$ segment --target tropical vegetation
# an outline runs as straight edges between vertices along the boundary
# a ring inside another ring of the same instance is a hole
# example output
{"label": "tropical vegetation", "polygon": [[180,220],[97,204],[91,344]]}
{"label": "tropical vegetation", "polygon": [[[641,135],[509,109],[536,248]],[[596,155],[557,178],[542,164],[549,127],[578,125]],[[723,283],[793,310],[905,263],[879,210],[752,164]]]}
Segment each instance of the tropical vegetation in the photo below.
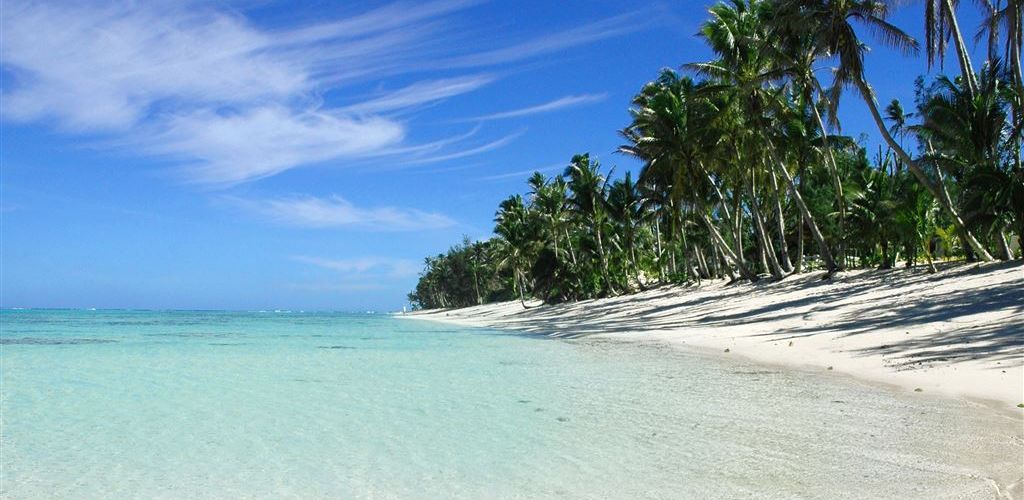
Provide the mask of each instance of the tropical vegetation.
{"label": "tropical vegetation", "polygon": [[[410,301],[422,308],[461,307],[502,300],[559,302],[629,293],[655,286],[725,278],[735,281],[780,280],[794,273],[816,271],[826,278],[852,267],[935,266],[936,260],[992,261],[1018,259],[1024,228],[1024,170],[1021,165],[1024,89],[1021,64],[1022,0],[979,2],[985,16],[977,35],[987,43],[985,61],[974,65],[952,0],[925,0],[922,14],[927,27],[924,48],[929,65],[942,61],[949,47],[956,53],[958,73],[915,81],[915,102],[881,104],[865,74],[867,43],[859,34],[873,33],[872,42],[913,56],[921,44],[887,21],[888,3],[876,0],[732,0],[713,5],[698,35],[714,53],[714,60],[687,63],[679,71],[666,69],[639,90],[629,108],[631,120],[621,131],[623,143],[618,152],[642,163],[635,179],[630,171],[617,178],[588,153],[575,155],[561,174],[550,178],[536,172],[527,182],[528,192],[502,200],[495,217],[495,235],[487,241],[465,242],[429,259]],[[842,96],[860,100],[885,144],[875,152],[843,134],[836,110]]]}

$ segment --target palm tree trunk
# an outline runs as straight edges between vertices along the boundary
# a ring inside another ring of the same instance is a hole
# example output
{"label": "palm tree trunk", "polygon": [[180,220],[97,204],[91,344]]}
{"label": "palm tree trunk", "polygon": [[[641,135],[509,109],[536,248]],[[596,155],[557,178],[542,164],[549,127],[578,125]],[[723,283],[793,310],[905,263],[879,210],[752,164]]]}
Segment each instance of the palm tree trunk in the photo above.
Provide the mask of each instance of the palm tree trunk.
{"label": "palm tree trunk", "polygon": [[656,213],[655,218],[655,229],[657,252],[657,259],[659,274],[659,278],[661,282],[665,282],[665,272],[663,259],[664,255],[660,227],[660,218]]}
{"label": "palm tree trunk", "polygon": [[712,243],[711,247],[712,255],[711,267],[713,271],[713,275],[715,279],[721,278],[722,276],[721,268],[720,263],[720,251]]}
{"label": "palm tree trunk", "polygon": [[804,252],[804,221],[799,217],[797,222],[798,228],[797,256],[794,271],[794,273],[798,274],[802,272]]}
{"label": "palm tree trunk", "polygon": [[999,236],[1000,245],[1002,254],[1001,256],[1001,260],[1008,261],[1013,260],[1014,256],[1012,250],[1010,249],[1005,230],[998,230]]}
{"label": "palm tree trunk", "polygon": [[818,245],[820,254],[829,275],[841,270],[834,259],[831,252],[826,243],[824,238],[803,198],[797,189],[795,181],[784,164],[778,158],[773,145],[769,139],[768,144],[768,151],[771,156],[771,160],[773,164],[779,172],[786,180],[793,199],[800,211],[805,223],[810,230],[813,238]]}
{"label": "palm tree trunk", "polygon": [[630,259],[632,263],[634,278],[636,280],[638,288],[642,291],[646,289],[646,287],[641,278],[641,271],[638,260],[636,254],[635,247],[635,243],[631,243],[630,248]]}
{"label": "palm tree trunk", "polygon": [[822,135],[823,142],[823,146],[826,152],[826,162],[830,171],[836,193],[836,200],[838,207],[839,250],[837,259],[845,264],[846,244],[846,233],[845,229],[846,211],[846,206],[844,193],[842,183],[834,153],[829,143],[829,138],[827,128],[816,106],[812,95],[810,98],[810,104]]}
{"label": "palm tree trunk", "polygon": [[793,266],[789,254],[785,234],[785,221],[781,203],[782,193],[779,188],[776,174],[769,168],[774,196],[775,214],[777,225],[779,240],[779,249],[780,263],[784,272],[790,274],[793,270]]}
{"label": "palm tree trunk", "polygon": [[928,241],[923,243],[926,247],[924,251],[929,271],[929,273],[933,273],[933,274],[937,272],[930,249],[926,246],[930,244]]}
{"label": "palm tree trunk", "polygon": [[714,224],[711,220],[703,206],[699,206],[700,218],[707,228],[712,237],[713,243],[719,246],[719,248],[732,264],[735,266],[742,277],[751,281],[757,281],[757,275],[752,273],[746,265],[738,259],[735,253],[730,249]]}
{"label": "palm tree trunk", "polygon": [[735,251],[740,261],[745,263],[742,229],[742,215],[740,190],[734,190],[733,201],[734,199],[733,216],[734,222],[733,226],[734,238],[734,243],[736,247]]}
{"label": "palm tree trunk", "polygon": [[695,258],[701,278],[706,279],[710,279],[711,277],[703,252],[702,247],[694,243],[692,247]]}
{"label": "palm tree trunk", "polygon": [[710,174],[705,168],[703,163],[698,162],[698,165],[712,187],[713,187],[723,213],[723,218],[729,227],[729,222],[733,217],[732,213],[736,213],[736,219],[734,232],[734,243],[736,246],[736,253],[740,260],[744,261],[742,242],[742,238],[740,233],[739,218],[740,217],[739,210],[740,199],[738,195],[733,197],[736,205],[735,212],[730,210],[726,199],[721,190]]}
{"label": "palm tree trunk", "polygon": [[566,237],[567,246],[569,250],[572,263],[575,265],[577,264],[577,260],[569,231],[567,227],[564,230]]}
{"label": "palm tree trunk", "polygon": [[[671,274],[676,276],[678,273],[677,258],[678,245],[675,236],[675,230],[677,225],[682,226],[682,222],[680,220],[680,214],[674,203],[671,206],[671,219],[672,227],[670,227],[670,233],[672,236],[669,247],[670,254]],[[682,243],[684,250],[684,260],[685,258],[685,249],[686,245],[685,236],[685,230],[681,229]]]}
{"label": "palm tree trunk", "polygon": [[975,74],[957,19],[954,5],[951,0],[944,0],[944,5],[948,19],[949,24],[955,43],[962,76],[970,96],[972,98],[977,94],[977,84]]}
{"label": "palm tree trunk", "polygon": [[765,228],[758,201],[753,190],[753,173],[752,171],[751,184],[748,188],[748,193],[750,200],[751,215],[755,222],[756,234],[760,250],[761,262],[765,269],[777,280],[782,278],[784,274],[776,258]]}
{"label": "palm tree trunk", "polygon": [[483,301],[480,293],[479,284],[478,272],[476,264],[474,264],[473,273],[474,285],[474,289],[476,300],[477,305],[482,305]]}
{"label": "palm tree trunk", "polygon": [[529,309],[525,302],[525,295],[524,293],[525,283],[523,279],[521,271],[516,270],[515,272],[517,279],[519,283],[519,295],[522,307],[525,309]]}
{"label": "palm tree trunk", "polygon": [[971,248],[983,261],[990,262],[994,259],[968,229],[954,207],[943,182],[939,179],[940,188],[935,186],[920,167],[889,133],[879,111],[873,92],[863,79],[858,78],[855,83],[875,122],[877,127],[888,145],[892,148],[918,180],[939,202],[953,222],[958,232]]}
{"label": "palm tree trunk", "polygon": [[608,261],[606,256],[602,239],[602,233],[599,222],[595,221],[595,230],[599,257],[602,268],[602,275],[609,293],[614,295],[615,291],[610,280]]}

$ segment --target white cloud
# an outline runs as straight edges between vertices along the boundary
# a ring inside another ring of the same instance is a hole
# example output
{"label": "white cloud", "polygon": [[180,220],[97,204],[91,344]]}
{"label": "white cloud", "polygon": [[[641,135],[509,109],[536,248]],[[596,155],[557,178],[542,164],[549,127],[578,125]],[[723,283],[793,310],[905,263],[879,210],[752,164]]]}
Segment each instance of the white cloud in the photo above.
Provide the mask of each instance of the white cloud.
{"label": "white cloud", "polygon": [[331,292],[346,293],[381,290],[385,290],[389,287],[381,283],[361,282],[329,282],[325,283],[288,283],[283,286],[295,290],[310,292],[325,293]]}
{"label": "white cloud", "polygon": [[354,113],[375,113],[391,111],[419,105],[447,98],[475,90],[493,81],[494,77],[490,75],[474,75],[472,76],[421,82],[416,83],[383,96],[344,108],[343,111]]}
{"label": "white cloud", "polygon": [[194,181],[212,184],[228,185],[270,176],[300,164],[309,164],[341,157],[356,157],[370,154],[401,141],[405,133],[404,126],[381,118],[354,119],[315,111],[296,112],[282,106],[271,105],[247,110],[241,113],[217,113],[205,110],[169,119],[163,130],[145,136],[143,146],[150,153],[174,156],[194,163],[186,169]]}
{"label": "white cloud", "polygon": [[184,105],[227,104],[292,96],[314,87],[301,61],[290,61],[266,51],[272,42],[268,36],[246,25],[242,19],[202,9],[191,11],[161,8],[133,9],[125,5],[98,7],[6,2],[1,24],[5,38],[1,55],[3,64],[14,71],[15,84],[4,91],[6,117],[17,120],[53,118],[66,127],[79,129],[131,127],[160,101],[172,100]]}
{"label": "white cloud", "polygon": [[229,203],[267,218],[275,223],[316,228],[347,227],[383,231],[411,231],[446,228],[455,225],[455,221],[442,214],[412,209],[393,207],[361,208],[338,196],[323,198],[308,196],[257,200],[226,196],[221,198]]}
{"label": "white cloud", "polygon": [[309,264],[348,275],[365,275],[370,274],[381,275],[393,278],[403,278],[417,275],[423,265],[413,260],[378,257],[370,257],[335,259],[305,256],[294,256],[293,260]]}
{"label": "white cloud", "polygon": [[450,67],[473,67],[494,65],[518,61],[627,34],[641,30],[651,11],[636,11],[628,14],[623,14],[581,25],[568,30],[552,33],[510,46],[454,58],[444,63]]}
{"label": "white cloud", "polygon": [[486,121],[512,118],[551,112],[566,108],[598,102],[605,100],[608,94],[583,94],[572,96],[574,95],[567,96],[542,104],[519,109],[502,112],[465,119],[459,121]]}
{"label": "white cloud", "polygon": [[470,149],[442,155],[416,159],[406,162],[411,164],[433,163],[466,157],[497,149],[506,145],[525,133],[525,129],[521,131],[511,134],[491,142]]}
{"label": "white cloud", "polygon": [[[363,13],[297,26],[269,28],[258,26],[239,12],[185,2],[50,3],[8,0],[0,13],[0,63],[8,77],[2,92],[4,121],[52,123],[66,133],[83,134],[103,145],[127,146],[127,151],[171,158],[183,165],[188,180],[217,185],[228,185],[254,180],[313,163],[390,156],[405,159],[414,151],[424,163],[484,153],[511,141],[511,135],[478,146],[464,145],[452,136],[424,144],[407,144],[411,124],[395,120],[394,114],[477,90],[498,77],[490,74],[451,75],[452,68],[477,68],[526,59],[638,30],[641,15],[617,16],[497,48],[491,38],[467,44],[456,15],[475,1],[447,1],[395,3]],[[412,78],[394,91],[360,97],[352,87],[399,76]],[[444,68],[446,76],[418,76]],[[339,104],[324,105],[326,95]]]}
{"label": "white cloud", "polygon": [[566,164],[561,163],[539,168],[518,171],[482,177],[478,178],[485,181],[492,180],[500,180],[512,178],[521,178],[524,182],[536,172],[544,173],[564,169]]}

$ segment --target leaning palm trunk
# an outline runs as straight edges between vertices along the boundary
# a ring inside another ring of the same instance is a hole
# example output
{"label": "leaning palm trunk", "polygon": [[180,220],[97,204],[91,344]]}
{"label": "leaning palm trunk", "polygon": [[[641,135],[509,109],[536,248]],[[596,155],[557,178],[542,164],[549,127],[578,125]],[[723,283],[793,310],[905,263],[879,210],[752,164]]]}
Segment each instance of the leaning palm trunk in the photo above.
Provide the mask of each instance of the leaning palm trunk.
{"label": "leaning palm trunk", "polygon": [[702,279],[709,279],[712,277],[706,261],[702,247],[694,243],[692,247],[694,258],[697,264],[698,274]]}
{"label": "leaning palm trunk", "polygon": [[704,167],[702,163],[698,163],[709,183],[713,187],[727,227],[733,219],[733,213],[736,214],[735,224],[732,228],[734,236],[735,251],[740,261],[744,261],[742,244],[742,240],[739,223],[739,205],[740,199],[738,195],[734,196],[736,207],[735,212],[731,211],[726,199],[718,185]]}
{"label": "leaning palm trunk", "polygon": [[846,233],[845,229],[846,213],[846,203],[842,183],[834,153],[829,142],[829,138],[827,128],[816,106],[812,96],[810,99],[810,106],[813,111],[823,139],[823,147],[826,152],[826,158],[836,192],[839,218],[838,222],[839,236],[839,244],[838,261],[845,263],[846,258]]}
{"label": "leaning palm trunk", "polygon": [[740,261],[745,263],[742,230],[741,198],[739,192],[735,191],[733,197],[734,201],[733,220],[732,229],[734,233],[734,243],[736,247],[735,251]]}
{"label": "leaning palm trunk", "polygon": [[573,264],[574,265],[578,264],[577,263],[576,255],[572,244],[572,240],[567,226],[564,230],[566,237],[567,246],[569,251],[570,257]]}
{"label": "leaning palm trunk", "polygon": [[873,118],[877,127],[888,145],[901,159],[922,185],[931,193],[933,197],[939,200],[940,204],[952,220],[958,233],[981,260],[988,262],[995,260],[974,236],[966,226],[953,205],[945,186],[940,177],[939,182],[941,186],[937,186],[931,181],[920,167],[891,135],[886,127],[879,111],[873,92],[865,81],[861,78],[856,78],[855,83]]}
{"label": "leaning palm trunk", "polygon": [[998,230],[1000,246],[1002,254],[1001,259],[1005,261],[1013,260],[1014,256],[1012,251],[1009,245],[1005,230]]}
{"label": "leaning palm trunk", "polygon": [[779,188],[776,175],[773,171],[769,170],[774,195],[775,215],[777,226],[779,241],[779,256],[782,269],[785,273],[790,273],[794,270],[789,254],[785,234],[785,223],[784,216],[781,204],[782,192]]}
{"label": "leaning palm trunk", "polygon": [[757,275],[751,272],[744,262],[739,260],[735,253],[729,247],[713,222],[708,215],[702,204],[699,208],[700,212],[700,218],[707,228],[712,238],[713,243],[716,244],[729,261],[736,267],[740,275],[745,279],[752,281],[757,281]]}
{"label": "leaning palm trunk", "polygon": [[973,67],[956,17],[955,10],[952,0],[944,0],[944,5],[948,19],[949,26],[955,42],[958,60],[964,82],[971,98],[975,97],[977,90],[977,84]]}
{"label": "leaning palm trunk", "polygon": [[770,272],[775,279],[781,279],[784,274],[778,261],[775,257],[774,252],[767,234],[760,208],[756,195],[753,189],[753,173],[752,171],[750,187],[748,185],[748,194],[750,198],[750,204],[751,214],[755,222],[756,234],[760,251],[761,262],[766,271]]}
{"label": "leaning palm trunk", "polygon": [[609,266],[602,239],[602,232],[600,228],[600,223],[595,221],[595,229],[597,245],[597,248],[602,269],[602,276],[609,294],[616,294],[610,279]]}
{"label": "leaning palm trunk", "polygon": [[526,310],[530,307],[526,305],[525,298],[525,292],[524,294],[525,283],[523,277],[523,273],[517,269],[515,272],[519,285],[518,287],[519,291],[519,295],[522,307]]}
{"label": "leaning palm trunk", "polygon": [[657,260],[659,275],[659,279],[662,284],[665,280],[665,269],[663,260],[664,254],[662,246],[662,241],[660,227],[659,217],[655,216],[655,227],[654,231],[656,236]]}
{"label": "leaning palm trunk", "polygon": [[829,275],[841,270],[834,259],[830,250],[808,207],[800,194],[795,181],[784,164],[779,159],[775,151],[773,143],[769,140],[768,143],[768,151],[771,156],[771,160],[773,164],[779,172],[786,180],[790,190],[791,195],[814,239],[818,245],[820,254]]}

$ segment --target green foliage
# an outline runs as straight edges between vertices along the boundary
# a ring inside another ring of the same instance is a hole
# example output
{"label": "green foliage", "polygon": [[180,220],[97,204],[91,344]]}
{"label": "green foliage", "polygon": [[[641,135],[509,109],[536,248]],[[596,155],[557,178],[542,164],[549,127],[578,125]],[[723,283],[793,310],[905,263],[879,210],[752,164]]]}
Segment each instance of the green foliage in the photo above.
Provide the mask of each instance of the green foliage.
{"label": "green foliage", "polygon": [[[821,269],[831,273],[850,267],[934,266],[935,259],[986,258],[986,252],[1013,259],[1012,234],[1024,235],[1024,170],[1021,166],[1024,94],[1018,58],[1007,68],[993,59],[976,74],[967,65],[958,79],[939,75],[931,84],[919,77],[913,111],[894,100],[881,111],[863,72],[868,48],[854,27],[865,26],[885,45],[912,51],[917,43],[886,20],[885,4],[870,0],[733,0],[713,5],[698,35],[712,49],[714,60],[687,64],[688,76],[666,69],[641,88],[631,102],[629,123],[620,133],[625,142],[617,152],[642,162],[639,171],[617,177],[588,154],[573,155],[562,174],[549,179],[537,172],[527,180],[527,195],[514,194],[501,202],[495,216],[494,237],[484,242],[464,241],[444,254],[430,259],[410,300],[420,308],[459,307],[499,300],[538,299],[551,303],[629,293],[661,284],[698,282],[707,279],[783,279],[788,273]],[[858,89],[888,146],[871,155],[852,138],[840,136],[835,111],[843,89]],[[817,80],[818,69],[827,62],[836,64],[831,89]],[[940,32],[951,14],[934,11],[936,18]],[[917,148],[916,158],[909,154],[905,142]]]}

